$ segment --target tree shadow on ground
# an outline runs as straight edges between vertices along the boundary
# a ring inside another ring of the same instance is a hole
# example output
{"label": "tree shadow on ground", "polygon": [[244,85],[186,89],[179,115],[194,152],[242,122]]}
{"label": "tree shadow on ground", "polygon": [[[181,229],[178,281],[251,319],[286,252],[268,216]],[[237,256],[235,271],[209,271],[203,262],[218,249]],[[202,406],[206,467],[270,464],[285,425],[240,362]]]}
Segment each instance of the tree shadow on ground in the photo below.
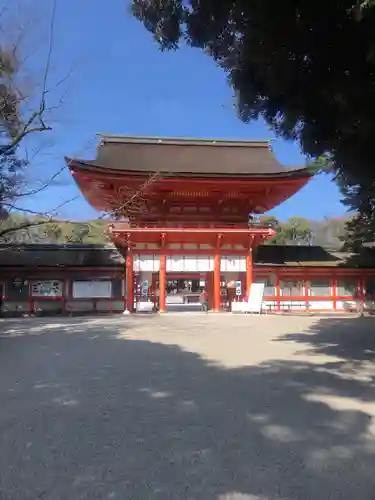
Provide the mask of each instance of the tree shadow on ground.
{"label": "tree shadow on ground", "polygon": [[[228,369],[174,346],[119,337],[119,330],[131,331],[136,322],[130,319],[120,325],[84,320],[74,320],[53,329],[46,322],[28,332],[34,335],[21,336],[21,329],[14,335],[10,332],[1,339],[0,362],[0,497],[6,499],[104,499],[243,500],[374,499],[375,450],[371,416],[365,408],[338,409],[320,400],[318,396],[328,394],[361,402],[375,399],[374,382],[342,377],[337,366],[330,370],[330,364],[296,361],[271,360],[256,366]],[[320,326],[335,332],[335,322]],[[316,335],[328,336],[330,332],[316,331]]]}
{"label": "tree shadow on ground", "polygon": [[301,332],[288,334],[278,339],[283,342],[287,341],[299,343],[307,347],[310,354],[320,354],[338,357],[345,361],[356,363],[375,360],[375,318],[371,317],[352,317],[348,318],[321,318],[307,330]]}

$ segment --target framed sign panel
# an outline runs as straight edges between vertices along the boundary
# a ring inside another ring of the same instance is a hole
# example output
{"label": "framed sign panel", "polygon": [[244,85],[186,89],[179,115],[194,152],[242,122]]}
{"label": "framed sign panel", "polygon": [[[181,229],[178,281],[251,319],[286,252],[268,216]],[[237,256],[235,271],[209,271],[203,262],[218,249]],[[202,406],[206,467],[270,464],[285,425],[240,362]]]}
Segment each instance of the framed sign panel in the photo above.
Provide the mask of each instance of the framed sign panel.
{"label": "framed sign panel", "polygon": [[73,282],[72,292],[73,298],[111,298],[112,294],[112,282],[104,280],[102,281],[99,280],[95,281],[77,281]]}
{"label": "framed sign panel", "polygon": [[42,281],[31,281],[31,293],[33,297],[63,297],[63,282],[56,280],[44,280]]}

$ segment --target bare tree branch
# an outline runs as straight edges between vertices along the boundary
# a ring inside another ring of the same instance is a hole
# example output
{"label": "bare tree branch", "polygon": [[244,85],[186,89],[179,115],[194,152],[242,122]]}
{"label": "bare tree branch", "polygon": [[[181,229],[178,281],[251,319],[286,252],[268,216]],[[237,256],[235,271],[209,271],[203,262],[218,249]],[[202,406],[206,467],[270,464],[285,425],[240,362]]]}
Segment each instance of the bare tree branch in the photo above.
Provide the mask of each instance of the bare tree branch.
{"label": "bare tree branch", "polygon": [[144,196],[149,187],[155,182],[161,178],[161,172],[153,172],[147,179],[138,189],[133,192],[129,188],[128,195],[126,201],[121,204],[108,214],[103,215],[102,218],[113,216],[117,217],[120,212],[129,216],[135,215],[135,214],[148,209],[144,206],[146,201]]}
{"label": "bare tree branch", "polygon": [[47,83],[50,69],[51,65],[52,56],[54,41],[54,34],[56,14],[56,9],[57,5],[56,0],[53,0],[52,11],[49,27],[49,44],[47,58],[46,62],[45,67],[43,82],[43,88],[42,92],[41,101],[45,101],[45,96],[47,92]]}
{"label": "bare tree branch", "polygon": [[17,197],[18,198],[35,195],[36,194],[38,194],[46,189],[50,187],[51,183],[65,170],[66,170],[66,166],[63,166],[45,183],[41,186],[32,190],[24,192],[18,194]]}
{"label": "bare tree branch", "polygon": [[[2,148],[2,154],[8,155],[13,154],[23,139],[30,134],[52,130],[52,127],[46,125],[44,121],[44,114],[46,110],[46,96],[48,92],[47,85],[49,72],[50,70],[53,50],[55,21],[56,15],[56,0],[53,0],[51,17],[49,25],[49,41],[47,57],[44,71],[42,88],[42,92],[38,108],[32,112],[30,116],[23,125],[20,130],[12,139],[10,144]],[[33,125],[38,121],[40,125]],[[22,98],[22,92],[18,93]]]}
{"label": "bare tree branch", "polygon": [[53,214],[56,214],[58,210],[62,208],[68,204],[78,199],[80,195],[77,195],[63,202],[52,210],[51,212],[40,212],[29,209],[23,208],[13,204],[12,203],[4,202],[3,205],[7,207],[11,210],[16,210],[14,211],[26,213],[37,216],[48,217],[53,217]]}

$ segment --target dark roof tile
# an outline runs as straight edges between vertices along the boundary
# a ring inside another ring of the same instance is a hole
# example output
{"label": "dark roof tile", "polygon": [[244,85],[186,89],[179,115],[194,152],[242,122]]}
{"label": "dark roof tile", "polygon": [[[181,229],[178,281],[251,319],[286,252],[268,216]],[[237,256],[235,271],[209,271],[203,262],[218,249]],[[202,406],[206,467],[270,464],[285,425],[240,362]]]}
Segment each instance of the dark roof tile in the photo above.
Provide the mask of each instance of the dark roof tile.
{"label": "dark roof tile", "polygon": [[115,247],[99,245],[57,245],[32,244],[14,246],[4,245],[0,245],[0,266],[41,267],[114,267],[124,264],[124,259]]}
{"label": "dark roof tile", "polygon": [[[123,268],[125,263],[124,258],[114,246],[92,245],[56,245],[32,244],[30,245],[20,245],[12,247],[5,245],[0,245],[0,267],[106,267]],[[318,246],[264,245],[258,247],[254,253],[254,263],[258,266],[323,267],[345,267],[354,268],[359,267],[375,268],[375,249],[365,249],[359,254],[354,254],[330,251]]]}
{"label": "dark roof tile", "polygon": [[304,167],[286,167],[280,164],[272,152],[268,141],[245,141],[147,137],[107,136],[103,135],[97,148],[97,155],[95,160],[84,161],[67,159],[68,164],[81,168],[121,172],[146,173],[155,172],[166,173],[170,175],[208,176],[217,175],[270,177],[299,176],[311,177],[310,172]]}

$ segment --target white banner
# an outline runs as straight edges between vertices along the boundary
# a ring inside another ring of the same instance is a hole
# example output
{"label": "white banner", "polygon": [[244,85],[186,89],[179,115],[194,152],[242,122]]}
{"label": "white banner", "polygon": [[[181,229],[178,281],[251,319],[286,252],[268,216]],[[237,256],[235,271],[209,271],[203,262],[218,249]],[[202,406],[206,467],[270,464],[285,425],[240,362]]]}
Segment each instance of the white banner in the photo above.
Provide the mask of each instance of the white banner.
{"label": "white banner", "polygon": [[134,258],[134,272],[140,272],[145,271],[154,272],[158,271],[160,267],[160,263],[159,256],[155,255],[135,255]]}
{"label": "white banner", "polygon": [[221,271],[233,272],[237,272],[246,271],[246,261],[245,257],[237,256],[224,256],[222,257],[221,258]]}

